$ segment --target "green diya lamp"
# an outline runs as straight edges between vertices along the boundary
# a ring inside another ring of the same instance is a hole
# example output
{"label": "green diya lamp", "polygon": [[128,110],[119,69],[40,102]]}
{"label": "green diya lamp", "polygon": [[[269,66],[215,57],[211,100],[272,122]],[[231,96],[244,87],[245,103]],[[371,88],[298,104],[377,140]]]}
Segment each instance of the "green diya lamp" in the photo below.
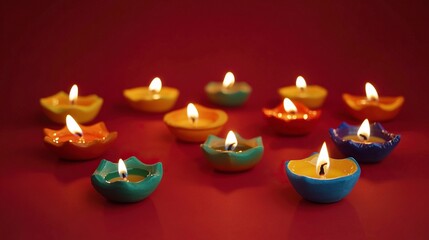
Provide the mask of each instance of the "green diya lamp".
{"label": "green diya lamp", "polygon": [[96,191],[100,193],[104,197],[109,200],[116,202],[128,203],[141,201],[147,197],[158,187],[163,175],[163,170],[162,163],[160,162],[151,165],[145,164],[133,156],[124,161],[121,158],[117,164],[111,162],[103,159],[91,178],[92,184]]}
{"label": "green diya lamp", "polygon": [[201,145],[201,148],[210,165],[215,169],[221,171],[232,172],[248,170],[258,164],[262,157],[264,149],[261,137],[258,137],[250,139],[245,139],[230,130],[225,140],[213,135],[209,135],[205,143]]}
{"label": "green diya lamp", "polygon": [[211,102],[220,105],[230,107],[240,106],[244,104],[248,98],[252,90],[251,86],[245,82],[235,82],[235,78],[232,72],[227,72],[224,79],[223,83],[217,82],[210,82],[206,85],[205,89],[207,96]]}

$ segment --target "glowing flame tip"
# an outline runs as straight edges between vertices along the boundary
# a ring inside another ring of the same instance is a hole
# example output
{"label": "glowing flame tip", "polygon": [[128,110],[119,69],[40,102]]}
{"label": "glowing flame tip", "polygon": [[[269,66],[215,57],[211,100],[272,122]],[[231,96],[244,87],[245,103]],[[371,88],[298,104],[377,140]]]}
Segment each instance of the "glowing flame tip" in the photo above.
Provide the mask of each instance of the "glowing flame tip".
{"label": "glowing flame tip", "polygon": [[76,84],[74,84],[71,88],[69,94],[69,102],[72,104],[74,104],[76,101],[78,97],[78,88]]}
{"label": "glowing flame tip", "polygon": [[307,85],[305,80],[302,76],[298,76],[296,80],[296,87],[302,90],[306,89]]}
{"label": "glowing flame tip", "polygon": [[79,137],[83,137],[83,132],[79,125],[71,115],[67,115],[66,118],[66,125],[68,130],[74,135]]}
{"label": "glowing flame tip", "polygon": [[159,93],[161,91],[162,87],[162,82],[160,78],[156,77],[151,81],[151,82],[148,88],[150,89],[148,90],[155,93]]}
{"label": "glowing flame tip", "polygon": [[321,149],[317,159],[316,166],[316,174],[322,177],[326,176],[328,173],[330,164],[330,160],[329,155],[327,149],[326,142],[324,142]]}
{"label": "glowing flame tip", "polygon": [[369,140],[370,134],[370,125],[368,119],[365,119],[362,123],[359,129],[358,130],[357,135],[358,137],[361,141],[365,141]]}
{"label": "glowing flame tip", "polygon": [[227,72],[224,78],[223,83],[223,87],[228,88],[232,87],[234,85],[235,81],[235,77],[233,73],[231,72]]}
{"label": "glowing flame tip", "polygon": [[284,110],[288,113],[296,113],[297,111],[297,109],[294,103],[288,98],[284,98],[283,103]]}
{"label": "glowing flame tip", "polygon": [[199,114],[197,109],[193,103],[189,103],[187,106],[187,116],[189,120],[192,124],[195,124],[199,117]]}
{"label": "glowing flame tip", "polygon": [[231,131],[233,130],[229,131],[225,140],[225,150],[228,151],[232,151],[236,148],[238,143],[237,140],[237,139],[233,131]]}
{"label": "glowing flame tip", "polygon": [[377,92],[375,88],[371,83],[367,82],[365,85],[366,96],[368,100],[378,101],[379,97]]}
{"label": "glowing flame tip", "polygon": [[121,177],[125,180],[127,180],[128,174],[126,166],[123,160],[121,159],[119,159],[118,164],[118,172],[120,176]]}

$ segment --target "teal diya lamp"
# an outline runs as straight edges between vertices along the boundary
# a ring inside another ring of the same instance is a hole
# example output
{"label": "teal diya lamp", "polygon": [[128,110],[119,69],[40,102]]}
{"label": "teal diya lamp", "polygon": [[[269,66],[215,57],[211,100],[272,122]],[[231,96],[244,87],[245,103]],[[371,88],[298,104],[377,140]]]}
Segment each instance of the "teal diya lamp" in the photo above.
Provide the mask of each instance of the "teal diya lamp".
{"label": "teal diya lamp", "polygon": [[211,102],[222,106],[233,107],[240,106],[244,104],[248,98],[252,90],[251,86],[245,82],[235,82],[235,78],[232,72],[227,72],[224,79],[223,83],[217,82],[210,82],[206,85],[205,90],[208,98]]}
{"label": "teal diya lamp", "polygon": [[368,119],[365,119],[360,127],[347,124],[344,121],[338,128],[329,130],[330,137],[340,152],[347,156],[350,156],[354,158],[360,163],[376,163],[381,161],[392,152],[395,147],[399,144],[401,136],[399,135],[387,132],[380,123],[369,124]]}
{"label": "teal diya lamp", "polygon": [[320,152],[321,153],[315,153],[307,158],[300,160],[290,160],[285,163],[285,169],[288,178],[294,188],[304,199],[318,203],[331,203],[339,201],[348,195],[352,190],[359,178],[361,171],[359,166],[356,160],[352,158],[338,159],[329,158],[328,152],[326,147],[326,143],[324,143]]}
{"label": "teal diya lamp", "polygon": [[239,134],[229,131],[226,140],[210,134],[204,144],[201,144],[201,148],[210,165],[217,170],[227,172],[236,172],[250,169],[260,162],[264,151],[264,148],[261,137],[249,139],[242,138]]}
{"label": "teal diya lamp", "polygon": [[158,187],[163,175],[163,170],[162,163],[160,162],[151,165],[145,164],[135,157],[131,157],[124,161],[119,160],[118,164],[113,163],[103,159],[90,179],[95,190],[108,200],[116,202],[128,203],[141,201],[150,195]]}

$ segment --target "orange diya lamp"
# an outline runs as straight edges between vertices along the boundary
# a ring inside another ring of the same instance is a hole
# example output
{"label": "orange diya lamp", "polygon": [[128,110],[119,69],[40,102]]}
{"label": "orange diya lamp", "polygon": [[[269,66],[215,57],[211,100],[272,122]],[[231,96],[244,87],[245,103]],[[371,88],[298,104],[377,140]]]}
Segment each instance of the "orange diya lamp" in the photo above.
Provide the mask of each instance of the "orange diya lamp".
{"label": "orange diya lamp", "polygon": [[83,160],[92,159],[101,156],[112,144],[117,137],[117,132],[109,132],[103,122],[88,126],[79,125],[70,115],[66,115],[66,127],[59,130],[54,130],[46,128],[44,130],[45,137],[44,138],[44,142],[47,147],[61,158],[69,160]]}
{"label": "orange diya lamp", "polygon": [[186,108],[184,108],[167,113],[164,117],[164,122],[172,133],[174,135],[180,140],[188,142],[204,142],[209,135],[215,135],[219,133],[226,122],[227,122],[228,118],[227,114],[222,110],[207,108],[197,104],[189,103]]}
{"label": "orange diya lamp", "polygon": [[304,135],[309,133],[313,128],[315,124],[320,117],[321,113],[321,110],[311,110],[304,105],[298,102],[293,102],[288,98],[283,99],[283,103],[272,109],[268,109],[264,108],[263,113],[269,124],[275,131],[281,134],[288,135]]}
{"label": "orange diya lamp", "polygon": [[392,119],[396,117],[400,110],[402,106],[404,101],[404,97],[400,96],[396,97],[379,97],[377,92],[375,88],[371,83],[367,82],[365,86],[366,97],[360,96],[356,96],[345,93],[342,97],[346,105],[346,107],[351,116],[357,119],[361,120],[368,119],[371,121],[387,121]]}
{"label": "orange diya lamp", "polygon": [[76,84],[71,88],[68,96],[65,92],[61,91],[54,95],[44,98],[40,99],[40,103],[46,116],[53,121],[57,123],[65,123],[66,116],[70,115],[74,116],[75,120],[80,123],[84,123],[88,122],[92,120],[96,117],[100,110],[103,103],[103,99],[96,95],[78,96],[78,88]]}

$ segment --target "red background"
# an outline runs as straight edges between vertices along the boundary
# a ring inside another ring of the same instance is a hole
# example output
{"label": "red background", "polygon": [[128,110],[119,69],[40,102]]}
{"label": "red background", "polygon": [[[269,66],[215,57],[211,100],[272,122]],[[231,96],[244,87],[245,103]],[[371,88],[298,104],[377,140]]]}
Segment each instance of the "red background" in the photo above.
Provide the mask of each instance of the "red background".
{"label": "red background", "polygon": [[[428,150],[427,98],[428,44],[428,5],[426,1],[404,1],[397,3],[382,0],[346,1],[213,1],[51,1],[2,1],[1,62],[1,174],[0,235],[2,239],[83,239],[91,237],[102,239],[264,239],[275,238],[308,239],[312,237],[324,239],[427,239],[429,235]],[[281,168],[286,159],[300,159],[319,149],[323,141],[327,142],[332,157],[341,157],[329,140],[328,129],[337,126],[343,121],[360,124],[347,116],[341,100],[341,93],[363,94],[365,81],[372,81],[381,96],[402,95],[407,99],[400,115],[393,121],[383,124],[386,129],[402,136],[399,146],[381,164],[363,165],[361,177],[351,194],[338,203],[322,205],[304,201],[293,189]],[[181,92],[176,108],[184,107],[189,100],[210,106],[202,89],[208,81],[221,81],[227,70],[233,71],[238,81],[247,81],[255,90],[244,107],[226,110],[230,118],[221,135],[225,136],[230,128],[248,138],[262,135],[265,148],[264,158],[252,171],[236,174],[224,174],[213,171],[204,159],[198,144],[187,144],[176,141],[162,122],[162,114],[152,115],[132,111],[122,97],[122,89],[148,84],[157,75],[166,85],[179,88]],[[109,129],[120,132],[117,142],[101,159],[76,163],[59,160],[43,146],[43,127],[60,128],[42,114],[39,99],[63,90],[68,91],[74,82],[79,85],[81,95],[96,93],[105,99],[103,107],[95,121],[105,121]],[[297,75],[303,75],[309,83],[323,85],[330,91],[320,123],[309,136],[292,138],[277,136],[266,126],[260,108],[280,103],[276,90],[280,87],[293,84]],[[164,165],[164,177],[159,187],[148,199],[136,204],[112,204],[95,192],[90,183],[90,176],[103,158],[114,161],[134,155],[148,163],[162,161]]]}

